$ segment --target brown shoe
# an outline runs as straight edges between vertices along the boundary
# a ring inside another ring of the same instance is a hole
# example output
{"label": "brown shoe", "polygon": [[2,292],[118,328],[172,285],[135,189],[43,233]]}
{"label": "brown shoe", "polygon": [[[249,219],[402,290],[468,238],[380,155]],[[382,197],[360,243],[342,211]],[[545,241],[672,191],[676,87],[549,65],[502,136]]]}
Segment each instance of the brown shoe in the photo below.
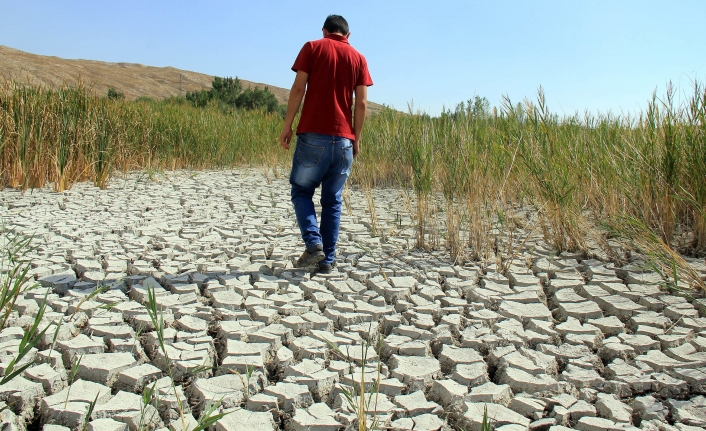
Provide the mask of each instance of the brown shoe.
{"label": "brown shoe", "polygon": [[318,244],[306,249],[302,254],[300,258],[296,261],[295,266],[297,268],[309,267],[316,264],[325,258],[322,244]]}
{"label": "brown shoe", "polygon": [[315,273],[322,274],[331,274],[336,265],[335,261],[330,264],[319,262],[316,267]]}

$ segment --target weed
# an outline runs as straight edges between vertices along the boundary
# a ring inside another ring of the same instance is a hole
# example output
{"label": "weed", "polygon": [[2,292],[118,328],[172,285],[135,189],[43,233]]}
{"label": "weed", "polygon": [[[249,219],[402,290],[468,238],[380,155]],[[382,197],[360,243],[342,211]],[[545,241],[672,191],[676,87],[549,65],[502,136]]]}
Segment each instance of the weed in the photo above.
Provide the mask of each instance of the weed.
{"label": "weed", "polygon": [[87,431],[89,423],[90,422],[93,411],[97,403],[98,398],[100,394],[100,392],[99,391],[96,395],[95,399],[91,402],[89,404],[84,421],[81,428],[81,431]]}
{"label": "weed", "polygon": [[139,341],[140,338],[145,328],[145,327],[144,323],[140,323],[136,331],[135,336],[133,339],[133,345],[131,348],[131,354],[135,355]]}
{"label": "weed", "polygon": [[[83,305],[88,301],[90,301],[97,296],[109,290],[109,286],[105,285],[96,287],[93,291],[88,294],[83,296],[76,306],[72,313],[69,317],[69,321],[73,319],[80,311]],[[109,309],[115,305],[110,306],[109,304],[104,304],[98,307],[99,308],[105,309]]]}
{"label": "weed", "polygon": [[[26,291],[35,288],[38,284],[28,281],[31,265],[27,256],[32,249],[31,244],[34,236],[28,236],[6,229],[5,224],[0,224],[1,233],[0,242],[0,315],[2,322],[0,329],[4,328],[8,321],[19,296]],[[34,364],[34,360],[21,363],[44,336],[49,327],[47,324],[40,332],[39,328],[46,310],[46,303],[47,291],[32,324],[24,333],[15,356],[10,360],[6,368],[4,375],[0,380],[0,385],[5,384],[21,374],[29,367]]]}
{"label": "weed", "polygon": [[51,358],[52,353],[56,342],[58,337],[59,332],[62,326],[64,321],[62,317],[58,323],[53,336],[52,341],[50,345],[48,357]]}
{"label": "weed", "polygon": [[[140,419],[138,427],[138,431],[141,431],[149,428],[147,424],[150,424],[154,418],[153,416],[155,415],[159,408],[159,397],[155,396],[157,381],[156,381],[150,386],[146,386],[143,390],[141,398]],[[152,413],[152,417],[147,418],[148,406],[150,406],[154,398],[156,404],[155,409],[156,410]]]}
{"label": "weed", "polygon": [[247,364],[246,367],[245,377],[237,370],[232,370],[239,378],[243,387],[246,403],[249,399],[250,395],[250,390],[249,386],[250,384],[250,380],[254,371],[254,365]]}
{"label": "weed", "polygon": [[480,431],[493,431],[493,427],[492,420],[491,421],[488,417],[487,407],[487,403],[484,407],[484,412]]}
{"label": "weed", "polygon": [[[341,348],[330,340],[326,339],[328,345],[331,352],[340,359],[346,361],[350,364],[350,372],[351,380],[357,383],[352,385],[350,389],[343,388],[342,392],[351,409],[357,415],[358,431],[376,430],[380,426],[377,415],[377,409],[379,397],[379,387],[381,379],[381,365],[379,357],[376,363],[376,377],[372,385],[367,385],[365,378],[367,364],[367,360],[369,349],[373,347],[373,340],[377,340],[376,351],[378,355],[382,348],[382,338],[379,332],[373,333],[371,329],[369,338],[364,338],[360,346],[362,357],[360,368],[361,372],[360,379],[356,382],[353,371],[356,362],[348,353],[344,353]],[[368,412],[374,399],[372,419],[368,427]]]}
{"label": "weed", "polygon": [[221,399],[215,403],[209,402],[204,410],[200,416],[196,426],[192,429],[186,431],[201,431],[211,427],[219,420],[223,417],[229,413],[215,413],[219,408],[221,403]]}
{"label": "weed", "polygon": [[171,363],[167,349],[164,334],[164,321],[161,309],[157,304],[155,291],[155,287],[146,283],[146,288],[148,295],[148,301],[145,306],[153,326],[157,335],[159,346],[165,357],[165,361],[167,370],[175,397],[177,401],[177,405],[181,420],[183,430],[186,430],[187,425],[184,415],[183,403],[179,394],[173,377],[173,373]]}
{"label": "weed", "polygon": [[83,353],[79,356],[74,356],[72,359],[72,366],[68,376],[68,380],[67,391],[64,408],[68,405],[69,400],[70,396],[71,386],[75,381],[81,361],[83,358]]}

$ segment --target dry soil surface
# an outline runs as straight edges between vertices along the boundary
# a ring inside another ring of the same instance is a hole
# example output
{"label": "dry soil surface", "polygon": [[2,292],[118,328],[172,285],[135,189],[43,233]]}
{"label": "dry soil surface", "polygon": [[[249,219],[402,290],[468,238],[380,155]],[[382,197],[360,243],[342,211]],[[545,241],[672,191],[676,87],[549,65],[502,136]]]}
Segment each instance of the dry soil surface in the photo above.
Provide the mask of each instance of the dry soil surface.
{"label": "dry soil surface", "polygon": [[[2,414],[3,430],[43,426],[45,430],[134,430],[146,426],[191,429],[212,402],[226,415],[215,423],[215,430],[326,430],[357,429],[355,409],[346,395],[362,385],[379,389],[365,409],[380,426],[398,430],[480,429],[484,409],[499,430],[630,430],[692,431],[706,426],[706,299],[672,296],[661,290],[659,277],[634,263],[621,268],[576,254],[553,254],[538,238],[530,241],[521,261],[502,274],[488,263],[456,265],[441,252],[424,252],[410,248],[414,232],[407,216],[391,209],[402,207],[400,190],[375,191],[380,237],[371,235],[363,194],[352,189],[344,210],[336,266],[330,275],[292,266],[302,249],[285,178],[266,178],[256,169],[208,172],[170,172],[153,179],[138,173],[115,179],[105,191],[82,182],[63,194],[40,189],[24,193],[9,189],[0,192],[0,217],[7,229],[34,235],[31,274],[41,286],[22,293],[6,326],[0,332],[0,369],[5,370],[44,299],[49,304],[40,327],[50,327],[30,356],[35,362],[18,378],[0,387],[0,400],[10,408]],[[164,323],[163,346],[146,308],[151,290]],[[154,397],[145,406],[140,395],[146,388],[154,388]],[[693,261],[694,268],[706,277],[704,263]]]}

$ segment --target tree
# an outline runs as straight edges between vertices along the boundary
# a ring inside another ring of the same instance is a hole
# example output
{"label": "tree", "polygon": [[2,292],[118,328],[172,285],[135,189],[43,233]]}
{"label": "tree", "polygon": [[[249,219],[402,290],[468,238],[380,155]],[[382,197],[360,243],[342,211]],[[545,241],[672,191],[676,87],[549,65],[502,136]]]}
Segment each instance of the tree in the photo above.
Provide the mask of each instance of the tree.
{"label": "tree", "polygon": [[476,95],[473,100],[469,99],[467,103],[467,108],[472,116],[476,117],[485,118],[489,116],[490,110],[490,103],[486,97],[480,97]]}
{"label": "tree", "polygon": [[[277,112],[281,113],[286,112],[286,106],[281,106],[278,102],[276,96],[270,91],[268,87],[261,88],[251,87],[244,90],[241,81],[236,77],[214,77],[211,88],[192,92],[187,92],[184,98],[179,97],[174,99],[170,98],[170,102],[175,103],[189,103],[196,107],[205,107],[212,101],[216,101],[219,106],[223,109],[243,109],[248,110],[259,109],[264,110],[270,113]],[[114,88],[110,87],[107,93],[107,97],[112,100],[124,99],[125,95]]]}
{"label": "tree", "polygon": [[214,98],[232,106],[237,106],[237,99],[242,90],[242,85],[238,78],[226,78],[214,77],[211,91]]}
{"label": "tree", "polygon": [[114,100],[123,99],[124,99],[124,93],[120,92],[118,92],[115,88],[111,87],[108,88],[107,95],[108,99]]}
{"label": "tree", "polygon": [[244,109],[248,110],[257,109],[263,109],[270,113],[282,110],[274,94],[266,87],[262,89],[253,87],[243,90],[242,84],[238,78],[228,78],[214,77],[211,89],[190,93],[192,92],[186,92],[186,99],[197,107],[205,107],[211,100],[215,100],[225,105],[238,109]]}
{"label": "tree", "polygon": [[464,117],[483,118],[488,118],[490,115],[490,103],[487,98],[475,95],[473,99],[469,99],[461,102],[456,105],[454,111],[447,109],[444,110],[441,115],[443,117],[451,117],[455,119]]}
{"label": "tree", "polygon": [[276,98],[273,93],[269,91],[268,86],[263,89],[255,88],[248,88],[236,97],[236,106],[245,109],[262,109],[268,112],[275,112],[279,105]]}
{"label": "tree", "polygon": [[196,92],[187,92],[185,96],[186,100],[192,103],[193,106],[198,107],[205,107],[212,98],[212,90],[201,90]]}

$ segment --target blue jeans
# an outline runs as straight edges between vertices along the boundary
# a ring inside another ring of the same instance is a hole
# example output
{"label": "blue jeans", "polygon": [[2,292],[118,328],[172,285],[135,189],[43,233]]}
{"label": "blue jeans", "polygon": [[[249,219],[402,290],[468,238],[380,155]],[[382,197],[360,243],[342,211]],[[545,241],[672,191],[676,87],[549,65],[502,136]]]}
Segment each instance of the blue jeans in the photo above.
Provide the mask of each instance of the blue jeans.
{"label": "blue jeans", "polygon": [[[346,138],[335,136],[312,133],[303,133],[298,135],[290,177],[291,197],[297,220],[305,246],[309,248],[321,243],[326,256],[322,263],[330,264],[334,262],[340,223],[342,200],[342,192],[353,162],[352,141]],[[319,227],[312,198],[316,190],[321,184],[321,222]]]}

